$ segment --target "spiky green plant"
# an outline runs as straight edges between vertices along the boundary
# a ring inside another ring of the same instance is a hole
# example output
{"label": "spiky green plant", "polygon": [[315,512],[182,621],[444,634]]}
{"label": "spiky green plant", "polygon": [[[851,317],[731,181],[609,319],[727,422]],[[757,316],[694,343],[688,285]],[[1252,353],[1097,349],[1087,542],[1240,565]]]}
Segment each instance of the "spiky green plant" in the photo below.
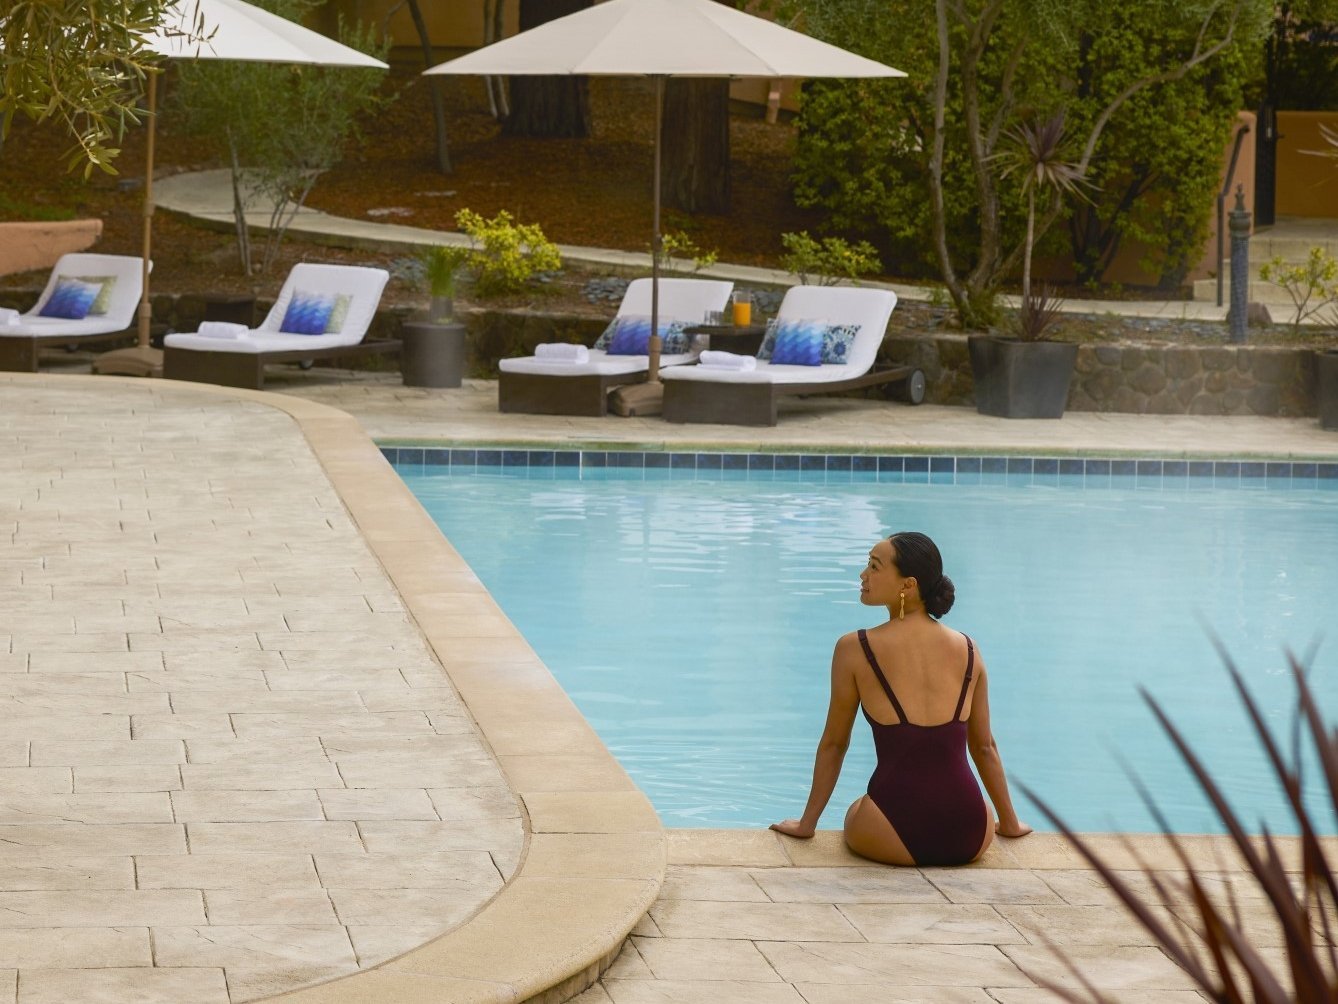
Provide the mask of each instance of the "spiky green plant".
{"label": "spiky green plant", "polygon": [[1068,140],[1064,113],[1060,111],[1043,120],[1024,123],[1008,131],[1010,141],[996,157],[1001,166],[1000,177],[1018,174],[1022,191],[1027,197],[1027,228],[1023,248],[1023,269],[1022,290],[1024,303],[1030,298],[1032,258],[1035,240],[1036,197],[1038,191],[1047,192],[1056,205],[1065,197],[1082,195],[1087,182],[1085,171],[1080,163],[1067,159]]}
{"label": "spiky green plant", "polygon": [[[1285,939],[1286,973],[1274,972],[1259,954],[1246,931],[1234,890],[1229,890],[1225,907],[1213,900],[1189,850],[1175,837],[1150,793],[1138,783],[1140,795],[1165,833],[1184,872],[1194,916],[1188,930],[1159,919],[1157,908],[1171,905],[1174,891],[1146,865],[1142,866],[1156,894],[1140,895],[1042,800],[1028,792],[1046,817],[1062,832],[1169,955],[1211,1000],[1225,1004],[1328,1004],[1338,1001],[1338,884],[1321,839],[1319,821],[1303,801],[1301,735],[1312,743],[1332,810],[1338,818],[1338,730],[1325,725],[1300,661],[1289,653],[1288,660],[1298,693],[1291,758],[1286,757],[1232,659],[1218,641],[1217,646],[1295,818],[1299,834],[1301,870],[1296,883],[1287,872],[1281,846],[1265,826],[1257,838],[1247,833],[1211,772],[1158,703],[1144,690],[1139,691],[1202,788],[1246,866],[1246,875],[1271,910]],[[1064,960],[1088,996],[1050,984],[1049,988],[1068,1001],[1102,1001],[1106,1000],[1068,959]]]}

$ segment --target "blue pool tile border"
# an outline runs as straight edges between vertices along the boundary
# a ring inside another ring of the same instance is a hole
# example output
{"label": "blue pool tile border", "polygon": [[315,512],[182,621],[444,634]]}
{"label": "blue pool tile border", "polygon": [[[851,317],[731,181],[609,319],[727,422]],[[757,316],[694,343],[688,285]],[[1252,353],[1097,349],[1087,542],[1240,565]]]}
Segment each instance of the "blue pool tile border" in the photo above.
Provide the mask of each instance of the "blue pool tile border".
{"label": "blue pool tile border", "polygon": [[1112,476],[1131,478],[1138,487],[1157,487],[1171,481],[1210,481],[1214,486],[1277,487],[1338,487],[1338,461],[1230,459],[1093,458],[1046,456],[1008,456],[933,454],[705,452],[701,451],[548,449],[488,447],[379,446],[384,457],[395,467],[468,471],[500,467],[505,473],[601,470],[612,468],[627,470],[705,473],[709,475],[782,480],[826,479],[939,484],[1023,483],[1053,485],[1082,478],[1092,485],[1110,485]]}

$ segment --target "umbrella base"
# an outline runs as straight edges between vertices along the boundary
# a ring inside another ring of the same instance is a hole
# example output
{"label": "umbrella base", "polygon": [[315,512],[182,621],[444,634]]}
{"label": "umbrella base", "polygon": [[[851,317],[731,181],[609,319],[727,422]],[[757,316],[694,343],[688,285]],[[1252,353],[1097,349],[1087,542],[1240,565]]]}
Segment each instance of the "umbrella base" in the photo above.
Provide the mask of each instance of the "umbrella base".
{"label": "umbrella base", "polygon": [[609,397],[609,408],[617,414],[624,417],[640,417],[660,415],[663,409],[664,386],[659,380],[621,386],[612,391]]}
{"label": "umbrella base", "polygon": [[135,346],[105,353],[97,357],[92,366],[93,372],[99,374],[159,378],[163,377],[163,360],[164,354],[162,350],[143,346]]}

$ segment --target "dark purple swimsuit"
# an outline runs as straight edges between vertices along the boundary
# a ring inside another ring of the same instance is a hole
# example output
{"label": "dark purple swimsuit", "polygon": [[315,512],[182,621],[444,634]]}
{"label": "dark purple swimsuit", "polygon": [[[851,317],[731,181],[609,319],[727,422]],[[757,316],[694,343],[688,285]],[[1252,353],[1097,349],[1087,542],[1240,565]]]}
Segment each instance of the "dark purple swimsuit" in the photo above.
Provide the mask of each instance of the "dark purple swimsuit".
{"label": "dark purple swimsuit", "polygon": [[873,733],[878,763],[868,785],[868,795],[895,829],[917,866],[966,864],[975,858],[983,844],[989,817],[980,789],[966,759],[967,723],[959,719],[971,682],[975,652],[969,637],[967,666],[961,693],[951,721],[931,726],[910,723],[880,667],[863,631],[857,633],[866,657],[898,716],[898,721],[887,725],[877,722],[861,707]]}

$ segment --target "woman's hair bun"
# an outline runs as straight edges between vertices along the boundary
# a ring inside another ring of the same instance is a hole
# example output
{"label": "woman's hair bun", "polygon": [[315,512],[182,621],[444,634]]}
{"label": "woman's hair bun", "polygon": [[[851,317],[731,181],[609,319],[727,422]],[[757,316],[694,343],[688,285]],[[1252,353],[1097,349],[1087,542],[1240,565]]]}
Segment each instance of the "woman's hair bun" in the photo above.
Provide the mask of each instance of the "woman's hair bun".
{"label": "woman's hair bun", "polygon": [[928,594],[922,596],[926,611],[935,618],[940,618],[950,611],[955,601],[955,587],[951,579],[946,575],[942,575]]}

